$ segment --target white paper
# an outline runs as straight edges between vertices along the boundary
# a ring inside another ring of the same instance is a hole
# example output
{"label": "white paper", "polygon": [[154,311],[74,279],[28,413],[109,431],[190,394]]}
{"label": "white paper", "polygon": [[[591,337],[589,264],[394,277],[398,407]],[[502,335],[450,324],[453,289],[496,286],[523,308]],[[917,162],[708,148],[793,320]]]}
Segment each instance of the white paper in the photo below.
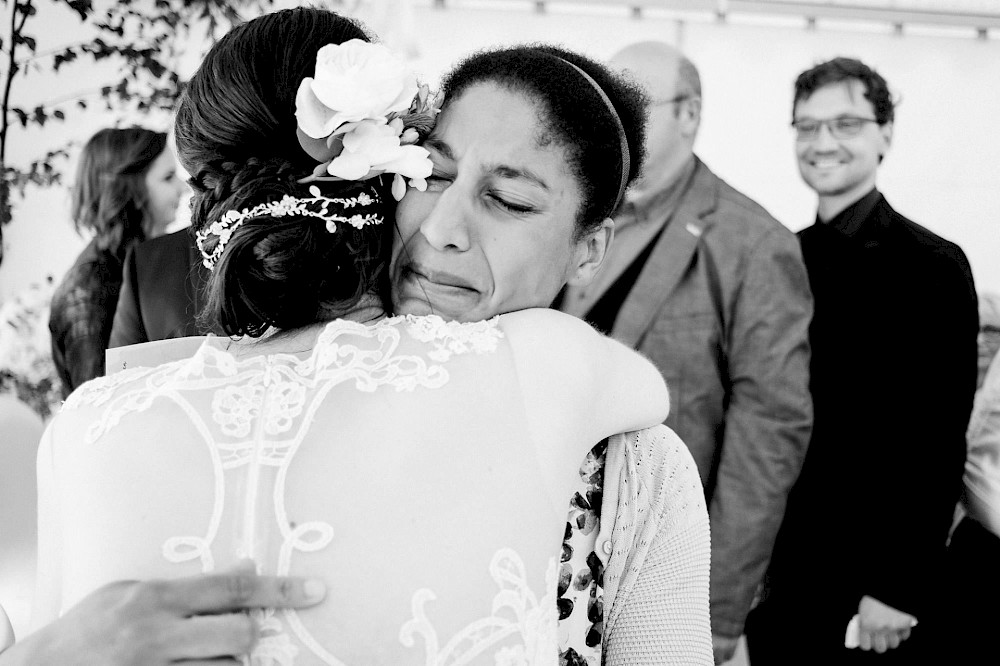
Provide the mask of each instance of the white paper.
{"label": "white paper", "polygon": [[849,649],[858,648],[860,645],[860,619],[858,614],[855,614],[847,625],[844,642],[844,646]]}
{"label": "white paper", "polygon": [[[858,614],[855,614],[847,625],[844,644],[846,648],[852,649],[860,647],[860,619]],[[917,621],[913,620],[911,624],[911,628],[917,626]]]}
{"label": "white paper", "polygon": [[169,339],[107,349],[105,353],[106,375],[111,375],[128,368],[141,367],[154,367],[168,362],[190,358],[210,336],[194,336],[188,337]]}

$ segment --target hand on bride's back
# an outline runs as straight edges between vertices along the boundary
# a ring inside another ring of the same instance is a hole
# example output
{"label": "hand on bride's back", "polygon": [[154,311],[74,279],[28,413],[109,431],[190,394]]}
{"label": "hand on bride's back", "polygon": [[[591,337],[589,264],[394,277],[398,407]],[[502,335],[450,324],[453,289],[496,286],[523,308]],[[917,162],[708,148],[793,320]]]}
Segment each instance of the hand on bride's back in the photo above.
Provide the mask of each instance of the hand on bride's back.
{"label": "hand on bride's back", "polygon": [[240,663],[236,656],[247,653],[256,639],[253,622],[242,610],[261,607],[298,608],[314,605],[324,598],[325,586],[319,581],[309,581],[300,578],[258,576],[244,567],[229,572],[176,579],[141,582],[123,581],[108,584],[91,593],[57,620],[41,628],[0,655],[0,666],[27,664],[34,666],[101,664],[107,666],[158,666],[182,661],[187,665],[210,662],[214,664]]}

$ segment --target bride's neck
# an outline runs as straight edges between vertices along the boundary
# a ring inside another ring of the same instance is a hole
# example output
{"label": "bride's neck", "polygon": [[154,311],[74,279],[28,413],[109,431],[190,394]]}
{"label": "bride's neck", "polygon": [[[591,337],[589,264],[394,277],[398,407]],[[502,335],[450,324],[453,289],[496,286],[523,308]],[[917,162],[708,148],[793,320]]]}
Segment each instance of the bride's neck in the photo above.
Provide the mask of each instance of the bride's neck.
{"label": "bride's neck", "polygon": [[347,312],[340,312],[330,309],[328,314],[321,313],[321,322],[315,325],[321,326],[334,319],[343,319],[363,323],[371,323],[380,319],[386,316],[385,308],[381,299],[375,294],[371,293],[367,293]]}
{"label": "bride's neck", "polygon": [[230,343],[229,350],[240,356],[267,353],[288,353],[293,354],[311,351],[320,332],[331,320],[340,319],[361,323],[374,323],[385,317],[386,313],[381,299],[375,294],[366,294],[347,312],[331,313],[327,316],[321,316],[321,321],[294,329],[281,329],[271,328],[262,336],[258,338],[243,337]]}

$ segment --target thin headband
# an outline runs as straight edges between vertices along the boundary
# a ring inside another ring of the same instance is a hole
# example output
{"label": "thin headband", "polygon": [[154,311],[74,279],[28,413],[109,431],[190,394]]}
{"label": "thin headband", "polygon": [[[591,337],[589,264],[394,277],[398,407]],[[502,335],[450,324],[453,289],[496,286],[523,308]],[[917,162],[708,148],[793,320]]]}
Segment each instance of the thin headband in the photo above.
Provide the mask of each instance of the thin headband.
{"label": "thin headband", "polygon": [[628,177],[630,170],[630,154],[625,130],[620,117],[610,99],[600,85],[585,71],[571,62],[559,56],[554,56],[572,67],[589,82],[603,100],[611,114],[617,129],[620,142],[622,161],[622,171],[619,189],[612,212],[617,209],[623,198],[628,182]]}

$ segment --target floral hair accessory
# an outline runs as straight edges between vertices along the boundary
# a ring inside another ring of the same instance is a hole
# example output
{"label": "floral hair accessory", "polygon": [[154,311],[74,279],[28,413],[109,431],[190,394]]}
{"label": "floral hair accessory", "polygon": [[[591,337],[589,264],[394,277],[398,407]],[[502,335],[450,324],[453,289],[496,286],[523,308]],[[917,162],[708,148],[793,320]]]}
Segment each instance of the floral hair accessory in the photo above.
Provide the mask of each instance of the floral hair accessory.
{"label": "floral hair accessory", "polygon": [[436,97],[430,97],[428,86],[418,86],[416,78],[401,59],[383,45],[353,39],[341,44],[330,44],[321,48],[317,54],[315,77],[307,77],[301,82],[296,98],[297,135],[304,150],[321,163],[303,182],[327,180],[363,180],[387,173],[394,174],[392,193],[396,201],[402,198],[407,184],[423,191],[433,168],[427,149],[415,144],[429,133],[433,127],[439,104]]}
{"label": "floral hair accessory", "polygon": [[[248,220],[260,217],[282,217],[290,215],[316,218],[324,221],[328,232],[335,232],[337,223],[345,223],[359,229],[371,224],[380,224],[385,220],[380,212],[365,212],[365,209],[376,207],[381,203],[377,190],[369,188],[352,197],[324,197],[318,187],[314,185],[309,188],[310,197],[302,198],[285,195],[280,200],[260,204],[248,209],[227,211],[221,218],[202,230],[196,231],[196,243],[203,257],[203,265],[210,270],[214,268],[236,229]],[[208,242],[213,237],[217,238],[216,244],[209,249]],[[346,214],[339,211],[347,211],[355,208],[354,214]]]}

